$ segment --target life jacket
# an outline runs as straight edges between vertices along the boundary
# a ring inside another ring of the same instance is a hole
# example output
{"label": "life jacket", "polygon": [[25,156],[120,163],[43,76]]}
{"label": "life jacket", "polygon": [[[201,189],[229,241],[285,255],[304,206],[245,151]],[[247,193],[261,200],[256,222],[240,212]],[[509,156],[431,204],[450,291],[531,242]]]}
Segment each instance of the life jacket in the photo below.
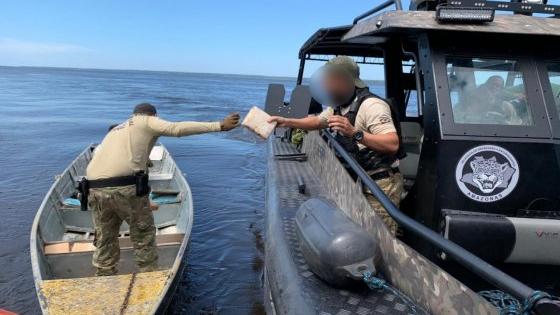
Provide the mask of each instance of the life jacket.
{"label": "life jacket", "polygon": [[337,115],[345,116],[354,127],[358,111],[365,100],[372,97],[380,99],[387,103],[390,108],[392,120],[398,135],[399,141],[399,146],[396,154],[393,155],[377,152],[366,147],[359,149],[358,145],[351,137],[347,137],[340,134],[335,135],[337,140],[357,161],[365,171],[373,171],[379,169],[390,169],[397,160],[407,157],[402,145],[402,141],[400,121],[398,113],[394,106],[393,102],[370,92],[368,88],[356,89],[356,96],[354,102],[349,105],[349,109],[347,113],[343,115],[341,106],[336,107],[333,112]]}

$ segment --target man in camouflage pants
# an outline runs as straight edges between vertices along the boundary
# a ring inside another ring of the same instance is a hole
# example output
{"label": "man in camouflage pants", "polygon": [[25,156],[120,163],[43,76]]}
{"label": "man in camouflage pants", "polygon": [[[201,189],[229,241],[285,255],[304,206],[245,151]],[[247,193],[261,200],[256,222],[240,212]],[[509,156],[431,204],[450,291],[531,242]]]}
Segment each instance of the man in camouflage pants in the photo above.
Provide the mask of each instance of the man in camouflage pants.
{"label": "man in camouflage pants", "polygon": [[136,196],[136,186],[124,186],[122,187],[92,188],[89,195],[89,208],[93,211],[92,215],[95,228],[95,238],[94,245],[96,249],[93,256],[93,264],[97,269],[96,275],[112,275],[118,273],[116,268],[120,257],[120,251],[118,239],[120,227],[123,221],[127,222],[130,227],[130,237],[135,250],[135,261],[141,272],[156,270],[158,257],[155,244],[155,234],[156,230],[148,196]]}
{"label": "man in camouflage pants", "polygon": [[[404,188],[403,181],[403,175],[399,173],[395,173],[391,176],[386,178],[380,179],[376,181],[377,185],[381,188],[394,204],[398,207],[400,204]],[[379,202],[367,188],[365,194],[367,200],[374,210],[377,215],[381,218],[389,230],[393,235],[397,235],[398,229],[398,225],[386,211],[383,207]]]}
{"label": "man in camouflage pants", "polygon": [[119,237],[120,228],[123,221],[127,222],[130,227],[130,237],[134,250],[135,261],[141,272],[156,270],[158,257],[156,245],[156,229],[147,189],[139,194],[136,182],[139,174],[147,174],[149,155],[159,136],[173,136],[178,137],[197,134],[231,130],[239,125],[239,114],[230,114],[220,122],[169,122],[158,118],[155,107],[147,102],[136,106],[132,116],[126,121],[111,129],[95,152],[87,168],[86,174],[90,189],[89,190],[88,206],[92,213],[95,230],[95,250],[92,263],[96,269],[96,276],[108,276],[116,274],[120,256]]}

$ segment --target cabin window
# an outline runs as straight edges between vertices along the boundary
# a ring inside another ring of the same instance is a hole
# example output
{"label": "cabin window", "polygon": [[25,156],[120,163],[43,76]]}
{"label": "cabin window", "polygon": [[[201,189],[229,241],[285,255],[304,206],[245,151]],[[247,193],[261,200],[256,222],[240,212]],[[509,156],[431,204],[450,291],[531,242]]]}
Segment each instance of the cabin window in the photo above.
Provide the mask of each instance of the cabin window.
{"label": "cabin window", "polygon": [[533,118],[527,102],[525,82],[518,62],[514,60],[479,58],[447,57],[447,76],[454,122],[458,124],[477,124],[500,125],[527,126],[533,125]]}
{"label": "cabin window", "polygon": [[409,117],[416,118],[420,116],[420,110],[418,105],[417,96],[417,91],[415,90],[407,90],[406,93],[405,97],[406,103],[406,117]]}
{"label": "cabin window", "polygon": [[[405,117],[410,118],[417,118],[421,116],[421,109],[419,106],[417,90],[420,87],[416,86],[416,82],[413,82],[414,86],[408,85],[408,88],[405,88]],[[416,73],[416,64],[412,63],[403,62],[402,68],[403,76],[407,76],[406,78],[410,80],[414,80]]]}
{"label": "cabin window", "polygon": [[554,98],[555,105],[558,113],[560,114],[560,64],[549,64],[547,67],[549,80]]}

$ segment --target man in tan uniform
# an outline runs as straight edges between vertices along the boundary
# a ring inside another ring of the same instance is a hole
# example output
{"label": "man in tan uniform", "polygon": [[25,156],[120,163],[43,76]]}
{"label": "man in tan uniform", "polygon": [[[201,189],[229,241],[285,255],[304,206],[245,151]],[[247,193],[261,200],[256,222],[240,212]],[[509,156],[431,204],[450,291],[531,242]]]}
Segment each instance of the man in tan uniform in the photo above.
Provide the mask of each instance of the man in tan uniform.
{"label": "man in tan uniform", "polygon": [[[329,61],[324,67],[323,88],[325,93],[329,95],[330,106],[318,116],[311,116],[299,119],[291,119],[275,116],[270,118],[270,122],[277,122],[279,127],[301,128],[306,130],[330,128],[337,133],[336,138],[378,184],[395,205],[399,206],[403,189],[403,178],[398,169],[401,152],[400,141],[396,126],[397,120],[388,103],[370,92],[366,85],[359,77],[359,67],[350,57],[340,56]],[[398,225],[388,214],[371,192],[366,191],[366,196],[376,214],[380,216],[392,233],[396,234]]]}
{"label": "man in tan uniform", "polygon": [[97,269],[96,276],[116,275],[120,252],[118,238],[121,224],[125,220],[130,227],[130,237],[134,248],[135,260],[141,272],[156,270],[158,258],[155,241],[156,230],[148,196],[147,176],[149,155],[159,136],[173,136],[178,137],[197,134],[231,130],[239,125],[239,114],[230,114],[221,122],[169,122],[158,118],[155,107],[147,103],[136,105],[132,117],[112,129],[103,140],[88,166],[86,173],[89,190],[88,206],[92,211],[93,221],[95,228],[95,250],[92,263]]}

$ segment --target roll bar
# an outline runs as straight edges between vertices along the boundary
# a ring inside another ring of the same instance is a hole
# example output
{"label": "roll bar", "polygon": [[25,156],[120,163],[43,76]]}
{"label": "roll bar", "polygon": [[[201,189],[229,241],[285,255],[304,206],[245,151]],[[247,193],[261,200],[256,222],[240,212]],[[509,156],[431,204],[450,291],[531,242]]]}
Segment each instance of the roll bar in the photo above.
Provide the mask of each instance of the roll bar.
{"label": "roll bar", "polygon": [[402,5],[401,0],[388,0],[358,16],[353,20],[353,24],[357,24],[359,21],[364,19],[376,13],[381,11],[386,8],[394,4],[397,11],[398,10],[402,10]]}
{"label": "roll bar", "polygon": [[[494,285],[498,288],[509,293],[522,301],[526,301],[534,297],[537,292],[538,292],[495,267],[453,242],[444,238],[439,234],[411,218],[398,209],[376,183],[371,178],[352,156],[348,153],[329,131],[325,129],[321,132],[328,139],[328,144],[339,154],[356,174],[393,219],[408,231],[442,251],[466,268]],[[543,312],[538,312],[538,314],[560,314],[560,305],[555,301],[548,299],[542,299],[536,306],[543,305]]]}

